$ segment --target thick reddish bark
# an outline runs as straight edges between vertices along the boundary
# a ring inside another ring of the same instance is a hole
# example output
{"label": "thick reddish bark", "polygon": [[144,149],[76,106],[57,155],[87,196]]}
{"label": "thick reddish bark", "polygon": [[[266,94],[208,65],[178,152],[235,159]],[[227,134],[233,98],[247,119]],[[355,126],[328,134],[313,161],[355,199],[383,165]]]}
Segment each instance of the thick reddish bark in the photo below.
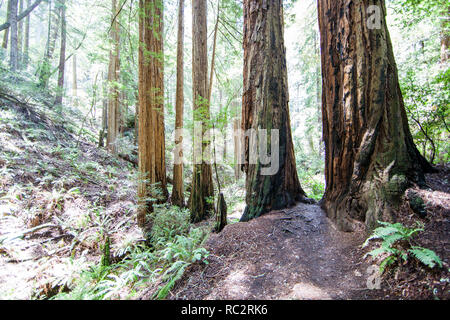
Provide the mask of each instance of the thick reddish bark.
{"label": "thick reddish bark", "polygon": [[[326,190],[323,202],[323,206],[329,217],[335,221],[341,230],[349,231],[374,227],[378,220],[395,220],[394,209],[401,203],[402,195],[410,182],[424,183],[424,172],[432,169],[415,147],[409,128],[399,84],[396,66],[389,34],[386,25],[384,0],[363,0],[359,1],[339,0],[318,0],[321,39],[323,86],[322,102],[323,120],[323,135],[326,148]],[[372,15],[380,12],[379,17]]]}
{"label": "thick reddish bark", "polygon": [[140,180],[138,186],[138,196],[139,200],[138,221],[139,226],[151,228],[152,222],[150,214],[153,210],[153,203],[166,201],[167,197],[165,159],[164,116],[163,57],[163,40],[162,36],[163,28],[163,5],[161,0],[140,0],[139,29],[140,46],[139,51],[139,132],[138,136],[139,154],[139,164]]}
{"label": "thick reddish bark", "polygon": [[[300,185],[295,165],[295,159],[290,124],[286,58],[284,39],[283,9],[281,0],[268,1],[246,0],[244,4],[244,85],[242,119],[242,129],[246,132],[250,129],[267,129],[267,143],[271,145],[272,129],[279,129],[279,169],[275,175],[262,175],[263,166],[258,156],[257,164],[248,163],[250,158],[250,153],[255,151],[256,146],[250,145],[249,137],[245,137],[245,155],[247,163],[243,166],[247,174],[246,187],[247,194],[246,199],[247,206],[241,220],[246,221],[259,216],[269,211],[285,208],[293,205],[298,201],[305,199],[305,193]],[[267,149],[271,152],[276,152],[276,145],[272,145]]]}
{"label": "thick reddish bark", "polygon": [[[202,122],[201,136],[194,134],[194,144],[200,144],[200,150],[198,150],[197,159],[194,159],[194,166],[191,192],[188,205],[191,212],[191,222],[197,222],[202,221],[210,214],[213,209],[211,199],[214,194],[212,178],[212,169],[207,158],[211,156],[208,153],[209,141],[202,136],[210,128],[210,114],[208,96],[208,67],[207,44],[207,4],[206,0],[192,0],[192,22],[193,24],[192,47],[193,91],[194,111],[194,120],[196,127]],[[196,139],[201,139],[200,143]]]}

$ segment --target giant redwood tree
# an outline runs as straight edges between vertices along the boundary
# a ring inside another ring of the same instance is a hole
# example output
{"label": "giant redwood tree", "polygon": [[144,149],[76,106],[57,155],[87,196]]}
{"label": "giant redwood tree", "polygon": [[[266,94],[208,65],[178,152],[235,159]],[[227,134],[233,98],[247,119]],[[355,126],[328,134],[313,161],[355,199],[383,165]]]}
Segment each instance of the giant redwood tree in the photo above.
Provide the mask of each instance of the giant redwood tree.
{"label": "giant redwood tree", "polygon": [[341,230],[348,231],[375,226],[378,220],[395,220],[394,210],[400,203],[405,190],[411,182],[424,184],[424,173],[433,169],[420,154],[415,146],[410,132],[398,79],[398,74],[385,17],[386,12],[384,0],[318,0],[318,6],[321,41],[323,85],[322,103],[323,117],[323,136],[326,148],[326,191],[324,197],[323,206],[329,217],[335,221]]}
{"label": "giant redwood tree", "polygon": [[282,0],[263,1],[255,0],[244,0],[244,87],[242,113],[242,129],[246,132],[251,129],[267,129],[267,143],[271,152],[276,152],[277,145],[271,145],[272,129],[279,129],[279,170],[273,175],[262,175],[263,165],[259,156],[256,164],[249,162],[251,157],[250,153],[255,151],[256,145],[252,145],[248,135],[245,138],[245,153],[246,163],[244,167],[247,174],[246,187],[246,208],[241,220],[246,221],[259,216],[269,211],[285,208],[294,205],[296,201],[305,200],[305,193],[300,185],[296,169],[290,122],[286,59],[284,40],[284,30]]}
{"label": "giant redwood tree", "polygon": [[[139,131],[138,135],[139,157],[139,166],[140,178],[138,188],[139,207],[138,214],[138,224],[143,228],[146,224],[146,218],[153,210],[153,202],[166,200],[168,195],[166,178],[165,157],[164,108],[164,99],[163,72],[164,68],[163,49],[163,5],[162,0],[139,0],[139,19]],[[148,227],[151,227],[151,218]]]}
{"label": "giant redwood tree", "polygon": [[[210,143],[205,134],[208,130],[210,126],[210,113],[208,97],[208,67],[207,44],[207,0],[192,0],[192,71],[194,122],[194,145],[199,146],[194,153],[194,165],[191,192],[188,205],[191,212],[191,222],[198,222],[206,218],[213,209],[210,199],[214,194],[212,178],[212,168],[210,163],[208,151]],[[201,124],[201,131],[199,127]]]}

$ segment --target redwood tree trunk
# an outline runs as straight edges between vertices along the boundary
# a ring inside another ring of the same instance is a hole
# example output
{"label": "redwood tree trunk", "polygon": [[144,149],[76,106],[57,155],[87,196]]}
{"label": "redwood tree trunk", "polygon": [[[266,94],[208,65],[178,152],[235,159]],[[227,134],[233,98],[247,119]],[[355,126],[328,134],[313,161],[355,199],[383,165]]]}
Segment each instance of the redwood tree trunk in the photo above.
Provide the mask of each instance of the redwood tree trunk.
{"label": "redwood tree trunk", "polygon": [[[350,231],[373,228],[379,220],[390,221],[395,220],[394,210],[401,202],[402,196],[410,182],[424,183],[424,172],[433,170],[415,147],[408,125],[389,34],[386,25],[384,0],[363,0],[359,1],[339,0],[318,0],[318,7],[321,38],[323,92],[322,97],[323,133],[326,151],[326,190],[323,202],[323,207],[341,230]],[[376,5],[380,13],[379,21],[372,20],[370,5]],[[380,22],[380,28],[369,28],[374,26],[373,22]]]}
{"label": "redwood tree trunk", "polygon": [[180,134],[183,127],[184,94],[184,59],[183,55],[184,49],[184,0],[179,0],[178,24],[177,57],[177,77],[176,100],[176,118],[175,129],[178,129],[175,136],[175,151],[180,154],[175,154],[175,158],[179,162],[174,164],[173,172],[173,187],[171,199],[173,204],[181,207],[185,207],[184,197],[183,160],[183,153],[182,149],[183,145],[183,136]]}
{"label": "redwood tree trunk", "polygon": [[189,200],[189,206],[191,213],[191,221],[195,223],[203,220],[213,211],[213,206],[210,198],[214,195],[211,164],[207,157],[211,156],[208,151],[209,141],[202,136],[210,128],[210,114],[208,96],[209,92],[208,81],[207,33],[207,4],[206,0],[192,0],[192,47],[193,90],[194,112],[194,125],[198,125],[202,123],[201,137],[194,134],[194,145],[201,145],[200,150],[196,151],[198,158],[194,158],[194,164],[191,193]]}
{"label": "redwood tree trunk", "polygon": [[[164,112],[163,62],[163,4],[161,0],[140,0],[139,31],[140,44],[139,49],[139,131],[138,135],[139,155],[139,169],[140,177],[138,188],[139,207],[138,212],[138,225],[143,228],[152,229],[152,220],[150,214],[153,210],[154,201],[162,202],[167,199],[167,188],[165,163]],[[156,188],[160,191],[155,193]]]}
{"label": "redwood tree trunk", "polygon": [[108,75],[109,90],[108,109],[108,115],[107,142],[106,146],[113,154],[117,154],[117,139],[119,131],[119,126],[120,112],[118,83],[120,70],[120,64],[119,55],[120,57],[119,44],[120,40],[118,18],[117,14],[119,9],[117,4],[117,0],[112,0],[112,16],[111,36],[112,48],[110,51],[110,55]]}
{"label": "redwood tree trunk", "polygon": [[279,130],[279,169],[274,175],[264,175],[262,171],[264,167],[259,156],[256,164],[248,163],[251,157],[250,153],[255,151],[256,145],[252,145],[248,136],[245,137],[245,151],[246,163],[244,169],[247,175],[246,184],[246,208],[240,221],[247,221],[270,211],[284,208],[294,205],[297,201],[306,200],[306,195],[300,185],[295,165],[295,159],[290,124],[286,58],[284,42],[284,28],[282,0],[264,1],[244,0],[244,87],[242,113],[242,129],[246,132],[250,129],[267,129],[267,142],[270,146],[270,152],[276,152],[277,145],[271,145],[272,129]]}

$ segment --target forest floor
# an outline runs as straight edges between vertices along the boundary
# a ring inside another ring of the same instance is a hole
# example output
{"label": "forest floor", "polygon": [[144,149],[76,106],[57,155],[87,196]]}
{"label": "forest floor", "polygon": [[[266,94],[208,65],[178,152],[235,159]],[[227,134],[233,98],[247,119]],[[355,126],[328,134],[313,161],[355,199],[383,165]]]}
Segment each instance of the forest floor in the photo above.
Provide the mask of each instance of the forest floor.
{"label": "forest floor", "polygon": [[338,232],[318,205],[299,204],[294,208],[270,213],[247,223],[238,223],[227,226],[224,232],[210,236],[207,246],[211,253],[206,268],[199,265],[192,268],[185,278],[173,292],[172,299],[223,299],[228,300],[259,299],[370,299],[381,297],[382,293],[377,290],[368,290],[367,285],[369,264],[363,260],[358,248],[365,239],[362,235]]}
{"label": "forest floor", "polygon": [[[135,223],[136,205],[136,171],[130,163],[111,156],[94,144],[78,137],[78,130],[71,130],[67,115],[58,120],[44,114],[38,109],[4,100],[0,106],[0,299],[39,299],[52,297],[62,291],[70,291],[74,281],[81,277],[83,271],[100,263],[106,234],[111,238],[111,254],[113,259],[126,259],[128,249],[143,241],[143,235]],[[416,241],[419,245],[436,251],[443,261],[444,269],[430,270],[413,263],[399,266],[396,270],[385,274],[379,290],[369,290],[368,285],[373,279],[375,262],[362,257],[371,248],[360,249],[367,235],[337,231],[318,205],[299,204],[292,208],[270,213],[247,223],[232,223],[219,234],[211,234],[204,247],[209,251],[208,264],[198,262],[190,265],[167,298],[172,299],[443,299],[449,299],[450,167],[441,165],[439,173],[427,175],[428,189],[411,188],[425,200],[427,215],[419,218],[407,205],[399,213],[400,221],[409,227],[422,220],[425,230]],[[119,281],[117,291],[110,299],[150,299],[161,281],[157,280],[126,293]],[[239,210],[233,210],[229,217],[230,223],[239,218]],[[213,220],[204,223],[207,229],[214,224]],[[240,204],[232,206],[243,208]]]}
{"label": "forest floor", "polygon": [[450,259],[450,167],[441,165],[438,173],[426,175],[428,189],[410,188],[424,199],[427,212],[427,217],[419,217],[406,205],[399,211],[399,221],[406,226],[413,227],[418,220],[426,226],[415,244],[434,250],[443,260],[443,268],[432,270],[413,261],[386,272],[380,280],[379,290],[375,286],[378,273],[377,261],[370,258],[363,259],[365,253],[376,247],[374,243],[364,250],[362,245],[367,236],[362,234],[339,232],[326,216],[325,212],[317,205],[299,204],[294,208],[273,212],[247,223],[237,223],[226,227],[222,233],[211,236],[205,247],[211,252],[208,266],[200,265],[192,266],[183,279],[172,293],[171,299],[293,299],[297,300],[330,299],[450,299]]}

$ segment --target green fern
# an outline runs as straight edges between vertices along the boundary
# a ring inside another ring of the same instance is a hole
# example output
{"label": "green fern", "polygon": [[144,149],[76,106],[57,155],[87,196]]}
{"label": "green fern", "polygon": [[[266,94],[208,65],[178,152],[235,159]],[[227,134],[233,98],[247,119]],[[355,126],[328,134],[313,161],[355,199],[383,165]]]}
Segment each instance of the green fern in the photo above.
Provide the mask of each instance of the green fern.
{"label": "green fern", "polygon": [[407,251],[412,254],[414,256],[421,262],[431,268],[434,268],[436,264],[440,266],[442,269],[442,262],[441,260],[434,251],[424,248],[416,246],[413,246],[412,248]]}
{"label": "green fern", "polygon": [[366,247],[371,240],[381,240],[381,246],[367,253],[364,257],[365,259],[367,256],[378,257],[382,255],[386,255],[380,263],[380,272],[383,273],[390,266],[396,263],[400,259],[406,262],[410,256],[414,257],[428,267],[433,268],[437,265],[442,266],[442,262],[435,252],[431,250],[417,246],[412,246],[411,243],[412,238],[422,231],[424,231],[423,224],[418,223],[418,228],[409,228],[404,226],[400,223],[393,224],[385,222],[378,222],[381,226],[375,229],[373,233],[364,243],[362,247]]}

